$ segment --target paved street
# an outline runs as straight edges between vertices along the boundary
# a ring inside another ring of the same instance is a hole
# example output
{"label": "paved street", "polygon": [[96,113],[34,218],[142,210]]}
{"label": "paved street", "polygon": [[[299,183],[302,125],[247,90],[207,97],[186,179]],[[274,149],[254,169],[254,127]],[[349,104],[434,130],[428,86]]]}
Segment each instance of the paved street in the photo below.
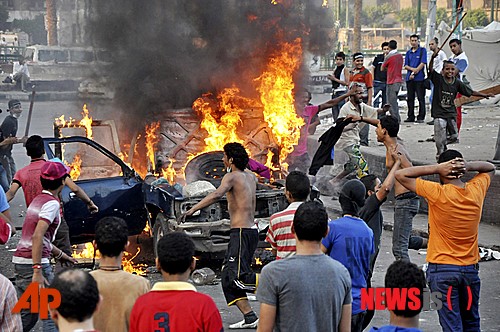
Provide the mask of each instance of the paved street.
{"label": "paved street", "polygon": [[[480,274],[482,281],[480,306],[482,323],[482,331],[500,331],[500,317],[497,304],[500,299],[500,285],[498,281],[498,273],[500,269],[500,261],[480,262]],[[30,134],[39,134],[43,136],[53,136],[52,125],[54,118],[63,114],[79,119],[82,103],[60,102],[36,102]],[[240,320],[241,316],[236,307],[228,308],[225,303],[220,284],[216,285],[198,287],[199,291],[206,293],[213,297],[221,313],[225,328],[230,324]],[[382,286],[385,272],[393,259],[391,251],[391,240],[392,232],[385,230],[382,240],[382,247],[378,259],[373,279],[373,287]],[[18,240],[17,236],[5,246],[0,246],[0,273],[9,277],[13,276],[12,266],[10,262],[13,248]],[[420,314],[420,326],[425,331],[439,331],[439,326],[436,311],[431,311]],[[113,118],[118,121],[120,116],[111,114],[112,108],[106,104],[88,105],[94,119],[106,119]],[[25,210],[20,192],[11,205],[13,218],[17,226],[21,226]],[[18,168],[25,166],[29,160],[25,154],[25,150],[20,144],[14,147],[14,155]],[[426,137],[430,132],[431,126],[421,125],[411,125],[406,129],[402,128],[404,137],[411,137],[419,127],[426,132],[418,137]],[[388,312],[376,312],[372,325],[379,326],[388,323]],[[20,127],[18,132],[20,137],[24,133],[25,123],[29,104],[24,102],[23,107],[25,111],[19,121]],[[425,262],[425,254],[420,254],[416,252],[411,252],[411,259],[420,266]],[[480,133],[476,129],[465,131],[464,139],[473,143],[473,137],[471,133]],[[493,142],[489,139],[484,147],[487,151],[483,152],[483,155],[491,156]],[[423,146],[422,153],[435,147],[430,143],[421,143],[419,148]],[[456,148],[468,147],[467,150],[477,155],[477,148],[468,144],[464,146],[460,145]],[[488,129],[488,138],[492,138],[498,127]],[[160,279],[159,273],[148,276],[153,282]],[[492,230],[500,237],[498,226],[492,226]],[[258,302],[252,302],[254,309],[259,310]],[[325,202],[328,206],[330,198],[326,197]],[[4,119],[5,113],[0,115],[0,120]],[[5,109],[6,105],[0,104],[0,108]],[[377,149],[376,143],[372,142],[372,146]],[[405,132],[412,129],[412,133]],[[332,218],[337,217],[332,214]]]}

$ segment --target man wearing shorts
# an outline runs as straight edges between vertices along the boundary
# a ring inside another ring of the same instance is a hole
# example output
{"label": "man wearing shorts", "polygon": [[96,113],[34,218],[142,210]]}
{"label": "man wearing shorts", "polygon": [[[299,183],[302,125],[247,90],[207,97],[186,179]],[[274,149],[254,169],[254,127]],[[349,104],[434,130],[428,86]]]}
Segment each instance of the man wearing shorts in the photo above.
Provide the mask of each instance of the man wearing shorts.
{"label": "man wearing shorts", "polygon": [[244,316],[244,320],[228,326],[232,329],[257,328],[258,318],[248,302],[246,292],[256,292],[258,275],[251,270],[252,259],[258,243],[258,231],[255,225],[254,217],[256,204],[256,189],[257,179],[252,172],[245,170],[249,161],[249,157],[244,147],[239,143],[229,143],[224,146],[224,154],[223,161],[227,171],[223,178],[219,187],[181,216],[181,222],[185,221],[187,217],[192,215],[197,211],[211,205],[226,195],[231,224],[230,239],[222,268],[222,287],[228,305],[235,304]]}

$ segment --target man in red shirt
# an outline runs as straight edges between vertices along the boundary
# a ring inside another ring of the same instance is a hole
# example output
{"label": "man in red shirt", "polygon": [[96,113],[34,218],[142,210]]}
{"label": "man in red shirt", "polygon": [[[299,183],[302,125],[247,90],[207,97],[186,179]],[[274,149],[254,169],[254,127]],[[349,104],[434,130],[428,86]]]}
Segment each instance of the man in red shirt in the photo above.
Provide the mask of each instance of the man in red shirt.
{"label": "man in red shirt", "polygon": [[[26,153],[31,159],[30,164],[19,170],[15,174],[10,188],[6,193],[7,200],[11,201],[19,190],[22,186],[26,205],[28,207],[36,196],[42,192],[42,186],[40,180],[40,171],[42,167],[46,162],[44,158],[45,151],[42,136],[34,135],[28,138],[26,142]],[[63,250],[66,254],[71,255],[71,248],[69,238],[69,229],[64,219],[62,219],[54,243],[57,247]],[[70,177],[66,176],[63,181],[77,197],[87,204],[88,209],[92,213],[98,212],[98,208],[80,187],[74,183]]]}
{"label": "man in red shirt", "polygon": [[389,47],[390,51],[385,58],[384,62],[381,68],[382,71],[387,71],[387,100],[391,107],[389,112],[393,116],[398,119],[399,124],[401,121],[398,104],[398,93],[401,87],[403,81],[402,76],[402,69],[404,61],[402,56],[397,50],[397,43],[394,39],[389,42]]}
{"label": "man in red shirt", "polygon": [[191,273],[195,268],[196,263],[194,245],[190,237],[183,233],[176,232],[167,234],[158,241],[156,263],[156,267],[161,273],[164,281],[156,283],[150,292],[138,298],[132,310],[130,318],[130,332],[145,331],[208,331],[219,332],[223,330],[222,321],[220,314],[213,300],[207,295],[197,292],[194,286],[187,282]]}

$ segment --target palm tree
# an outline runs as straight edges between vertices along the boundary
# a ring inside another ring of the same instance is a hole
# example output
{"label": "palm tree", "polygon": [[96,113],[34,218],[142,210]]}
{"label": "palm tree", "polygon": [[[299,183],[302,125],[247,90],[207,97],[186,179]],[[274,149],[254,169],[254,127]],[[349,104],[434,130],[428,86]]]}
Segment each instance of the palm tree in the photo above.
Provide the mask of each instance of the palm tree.
{"label": "palm tree", "polygon": [[57,25],[57,24],[56,1],[57,0],[46,0],[46,15],[47,35],[48,45],[51,46],[58,46]]}
{"label": "palm tree", "polygon": [[353,52],[361,52],[361,22],[362,4],[362,0],[355,0],[354,3],[354,17],[353,38]]}

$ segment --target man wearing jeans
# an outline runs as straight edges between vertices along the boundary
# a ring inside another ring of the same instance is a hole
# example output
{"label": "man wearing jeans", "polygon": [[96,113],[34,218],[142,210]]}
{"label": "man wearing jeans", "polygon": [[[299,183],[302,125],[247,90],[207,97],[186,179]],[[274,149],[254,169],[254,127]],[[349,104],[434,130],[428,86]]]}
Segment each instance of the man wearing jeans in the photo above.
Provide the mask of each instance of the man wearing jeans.
{"label": "man wearing jeans", "polygon": [[397,42],[394,40],[390,40],[388,45],[389,49],[389,53],[387,54],[381,67],[381,71],[387,71],[387,86],[386,88],[387,100],[391,107],[390,110],[390,114],[396,118],[400,123],[401,121],[399,112],[398,101],[398,93],[401,87],[402,81],[402,73],[403,59],[402,55],[398,53],[397,48]]}
{"label": "man wearing jeans", "polygon": [[[440,324],[444,331],[480,331],[479,303],[480,287],[479,269],[478,228],[485,196],[495,173],[495,166],[491,163],[479,161],[475,162],[466,162],[457,150],[447,150],[440,155],[437,165],[419,166],[401,170],[396,173],[397,180],[408,189],[427,199],[429,210],[429,220],[430,234],[427,255],[427,261],[429,265],[427,271],[427,280],[432,292],[440,292],[444,296],[448,295],[449,301],[443,301],[443,306],[438,312]],[[467,172],[478,172],[478,174],[465,184],[460,178]],[[440,183],[424,180],[420,177],[438,174],[440,179]],[[469,302],[469,294],[473,294],[470,310],[462,304]]]}
{"label": "man wearing jeans", "polygon": [[383,42],[381,46],[382,48],[382,53],[377,55],[374,59],[372,63],[373,73],[373,83],[374,87],[373,106],[376,107],[381,107],[386,104],[387,100],[386,91],[387,76],[387,72],[380,70],[385,58],[390,51],[388,42]]}
{"label": "man wearing jeans", "polygon": [[415,115],[414,111],[415,105],[415,93],[419,103],[419,111],[416,122],[423,123],[425,119],[425,115],[426,111],[425,106],[425,88],[423,83],[425,78],[424,69],[427,62],[427,53],[426,49],[419,46],[419,35],[412,35],[410,38],[411,49],[406,52],[404,67],[407,71],[406,78],[407,93],[408,115],[407,119],[403,122],[415,122]]}
{"label": "man wearing jeans", "polygon": [[[392,241],[392,251],[396,260],[410,260],[408,253],[408,249],[418,250],[427,246],[426,239],[418,236],[411,236],[412,225],[413,219],[418,212],[420,203],[420,199],[415,193],[408,190],[400,183],[396,181],[394,186],[395,190],[394,225]],[[353,118],[353,122],[359,120],[376,126],[377,141],[383,143],[386,148],[386,167],[389,174],[394,167],[401,169],[412,167],[412,163],[409,155],[402,144],[399,143],[397,137],[399,130],[399,124],[396,117],[390,116],[383,116],[380,120],[365,118],[361,119]],[[401,162],[398,164],[392,156],[396,152]]]}

